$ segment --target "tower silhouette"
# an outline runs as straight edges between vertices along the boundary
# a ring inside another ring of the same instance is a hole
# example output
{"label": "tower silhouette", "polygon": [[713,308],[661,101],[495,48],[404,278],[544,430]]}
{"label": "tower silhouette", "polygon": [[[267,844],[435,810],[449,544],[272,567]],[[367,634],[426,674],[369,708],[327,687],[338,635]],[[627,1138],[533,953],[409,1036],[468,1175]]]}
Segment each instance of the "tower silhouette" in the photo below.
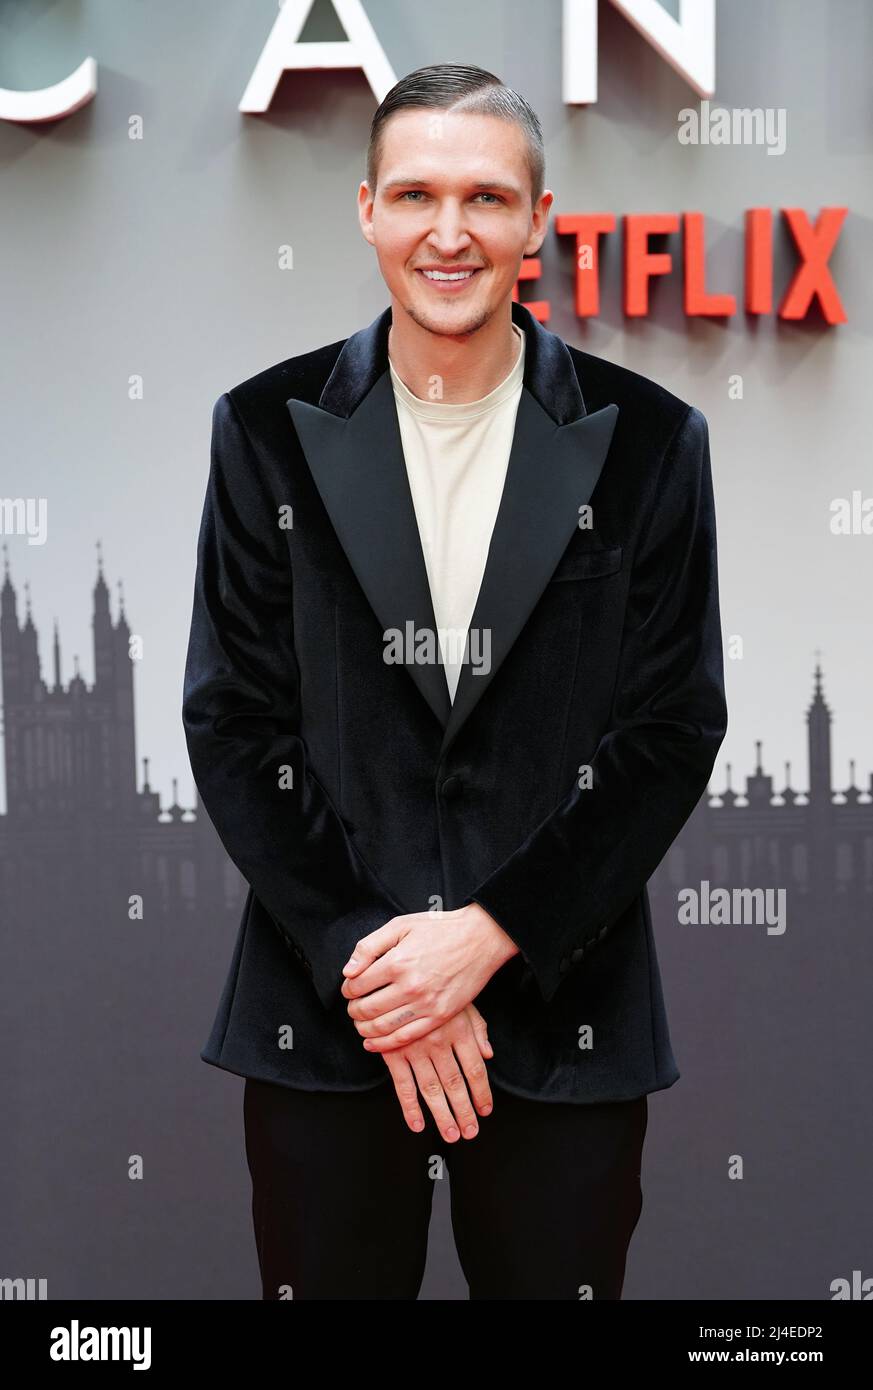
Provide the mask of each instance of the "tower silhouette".
{"label": "tower silhouette", "polygon": [[172,806],[162,810],[161,797],[150,787],[147,757],[143,761],[143,786],[137,789],[134,678],[130,630],[120,589],[117,615],[114,619],[98,541],[97,574],[92,593],[94,684],[89,687],[80,673],[77,655],[68,685],[63,684],[61,637],[55,620],[52,640],[53,681],[50,687],[43,678],[28,585],[24,623],[19,622],[17,593],[12,583],[6,546],[0,605],[0,653],[7,811],[0,819],[0,908],[5,913],[54,917],[88,905],[92,911],[126,912],[129,898],[138,894],[151,912],[164,916],[200,910],[238,915],[247,888],[227,856],[198,798],[189,810],[179,805],[174,778]]}
{"label": "tower silhouette", "polygon": [[[6,915],[39,913],[42,918],[70,912],[70,901],[96,912],[125,913],[131,895],[141,895],[150,912],[165,917],[197,913],[238,917],[247,887],[227,855],[197,795],[192,809],[179,805],[175,778],[172,805],[165,809],[149,781],[149,759],[144,757],[142,785],[137,788],[134,680],[135,662],[122,591],[114,620],[98,542],[97,574],[91,597],[95,684],[87,687],[74,656],[74,674],[63,684],[61,637],[55,620],[52,639],[53,685],[43,680],[28,585],[23,624],[4,546],[4,574],[0,600],[0,648],[7,811],[0,819],[0,910]],[[835,904],[869,918],[873,894],[873,774],[866,793],[855,786],[853,761],[850,786],[835,795],[832,784],[831,749],[832,714],[825,698],[821,663],[816,653],[813,696],[807,710],[808,792],[790,786],[790,765],[785,763],[785,787],[777,795],[763,765],[761,742],[755,742],[755,765],[742,794],[733,789],[731,765],[726,766],[726,788],[717,796],[709,788],[649,883],[652,906],[672,913],[676,889],[706,878],[714,885],[737,887],[785,886],[812,911],[824,914]]]}

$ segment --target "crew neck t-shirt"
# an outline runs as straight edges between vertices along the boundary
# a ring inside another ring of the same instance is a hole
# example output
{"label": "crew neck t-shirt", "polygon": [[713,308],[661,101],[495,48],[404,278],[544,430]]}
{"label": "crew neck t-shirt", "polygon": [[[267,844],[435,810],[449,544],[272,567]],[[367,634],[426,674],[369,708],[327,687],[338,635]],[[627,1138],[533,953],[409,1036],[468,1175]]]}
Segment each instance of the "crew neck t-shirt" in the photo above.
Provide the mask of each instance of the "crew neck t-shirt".
{"label": "crew neck t-shirt", "polygon": [[[389,367],[408,478],[420,536],[450,698],[454,702],[467,636],[481,583],[504,484],[524,375],[525,334],[514,322],[511,326],[519,342],[517,359],[511,371],[493,390],[479,400],[457,404],[419,398],[412,393],[398,375],[389,356]],[[469,659],[475,668],[490,651],[489,634],[472,634]]]}

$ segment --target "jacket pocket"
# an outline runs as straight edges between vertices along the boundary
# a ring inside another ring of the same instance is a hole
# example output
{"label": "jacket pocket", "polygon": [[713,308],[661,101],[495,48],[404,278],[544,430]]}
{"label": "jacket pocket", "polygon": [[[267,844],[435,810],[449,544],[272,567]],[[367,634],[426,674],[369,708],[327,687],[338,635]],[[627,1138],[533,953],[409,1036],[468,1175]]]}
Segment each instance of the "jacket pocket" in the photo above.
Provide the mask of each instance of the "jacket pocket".
{"label": "jacket pocket", "polygon": [[552,575],[550,583],[605,576],[621,570],[623,547],[618,546],[593,550],[571,550],[565,553]]}

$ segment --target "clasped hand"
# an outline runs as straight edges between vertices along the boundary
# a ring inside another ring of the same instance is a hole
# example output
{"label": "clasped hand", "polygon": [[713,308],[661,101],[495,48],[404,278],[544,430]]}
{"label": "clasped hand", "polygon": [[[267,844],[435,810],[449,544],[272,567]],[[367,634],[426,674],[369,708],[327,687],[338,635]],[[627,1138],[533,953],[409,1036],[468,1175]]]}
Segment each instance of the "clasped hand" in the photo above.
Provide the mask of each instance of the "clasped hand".
{"label": "clasped hand", "polygon": [[416,1081],[443,1135],[450,1143],[460,1138],[455,1119],[467,1138],[479,1132],[458,1064],[463,1068],[479,1112],[486,1115],[493,1106],[483,1057],[493,1056],[484,1019],[472,1001],[499,967],[518,951],[514,943],[484,909],[474,903],[450,912],[423,912],[397,916],[358,942],[343,971],[342,994],[349,1000],[348,1011],[368,1051],[382,1052],[409,1127],[418,1131],[425,1125],[416,1099]]}

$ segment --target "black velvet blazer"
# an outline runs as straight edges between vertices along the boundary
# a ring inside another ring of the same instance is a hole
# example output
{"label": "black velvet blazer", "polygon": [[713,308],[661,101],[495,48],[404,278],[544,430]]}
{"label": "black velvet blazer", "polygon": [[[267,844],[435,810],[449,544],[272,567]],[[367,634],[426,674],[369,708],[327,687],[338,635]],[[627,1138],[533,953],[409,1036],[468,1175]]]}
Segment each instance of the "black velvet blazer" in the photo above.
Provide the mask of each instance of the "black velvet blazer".
{"label": "black velvet blazer", "polygon": [[384,660],[388,630],[417,634],[436,628],[388,370],[389,309],[352,337],[276,364],[223,394],[214,405],[210,470],[200,531],[182,714],[196,787],[226,849],[250,885],[232,961],[203,1060],[238,1074],[305,1089],[358,1090],[392,1082],[381,1056],[366,1053],[341,993],[341,969],[359,938],[401,913],[480,902],[521,948],[476,997],[496,1054],[487,1065],[493,1083],[530,1098],[583,1103],[627,1099],[670,1086],[679,1078],[668,1031],[645,885],[704,792],[727,726],[717,578],[716,531],[706,419],[699,411],[639,374],[569,346],[515,302],[511,316],[526,334],[525,371],[508,471],[471,627],[490,634],[490,668],[464,664],[453,706],[441,664]]}

